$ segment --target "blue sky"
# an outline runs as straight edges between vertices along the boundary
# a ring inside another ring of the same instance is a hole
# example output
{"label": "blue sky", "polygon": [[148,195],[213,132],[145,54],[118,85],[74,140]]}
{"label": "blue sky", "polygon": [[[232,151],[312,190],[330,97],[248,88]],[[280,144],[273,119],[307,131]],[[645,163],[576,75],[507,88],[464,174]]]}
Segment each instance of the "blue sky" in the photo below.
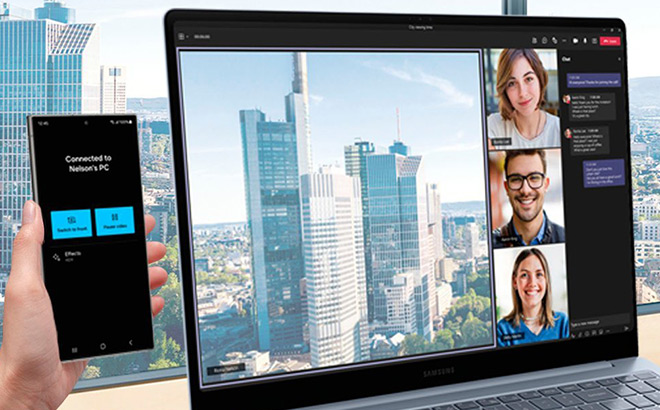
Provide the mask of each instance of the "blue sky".
{"label": "blue sky", "polygon": [[[426,161],[427,181],[440,183],[442,202],[451,202],[484,199],[481,115],[478,53],[308,53],[311,137],[314,167],[327,164],[337,164],[343,168],[343,147],[361,138],[383,147],[390,145],[397,136],[396,107],[400,109],[402,141],[412,147],[413,155],[423,155]],[[182,63],[186,132],[188,140],[191,197],[195,224],[245,220],[244,188],[240,139],[239,109],[260,108],[273,122],[284,119],[284,96],[290,92],[292,75],[291,54],[286,52],[265,53],[189,52],[182,55]]]}

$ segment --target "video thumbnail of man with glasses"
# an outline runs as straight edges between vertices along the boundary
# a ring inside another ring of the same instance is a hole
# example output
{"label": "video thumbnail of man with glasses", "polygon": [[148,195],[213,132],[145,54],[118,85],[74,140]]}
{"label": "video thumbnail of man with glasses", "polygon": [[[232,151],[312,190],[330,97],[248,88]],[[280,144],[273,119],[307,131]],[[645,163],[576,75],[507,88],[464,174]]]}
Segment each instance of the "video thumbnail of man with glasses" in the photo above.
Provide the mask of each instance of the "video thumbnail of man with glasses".
{"label": "video thumbnail of man with glasses", "polygon": [[[503,156],[503,185],[511,210],[512,215],[508,222],[493,230],[493,248],[499,248],[557,243],[565,243],[565,235],[563,225],[563,215],[557,215],[558,219],[553,221],[543,207],[552,182],[561,182],[561,178],[554,179],[549,176],[549,168],[560,169],[560,162],[559,150],[512,150],[490,154],[491,161],[501,161]],[[561,190],[553,189],[551,199],[555,202],[561,203]],[[494,208],[494,215],[506,213],[504,208],[500,211]],[[496,208],[496,202],[492,206]]]}

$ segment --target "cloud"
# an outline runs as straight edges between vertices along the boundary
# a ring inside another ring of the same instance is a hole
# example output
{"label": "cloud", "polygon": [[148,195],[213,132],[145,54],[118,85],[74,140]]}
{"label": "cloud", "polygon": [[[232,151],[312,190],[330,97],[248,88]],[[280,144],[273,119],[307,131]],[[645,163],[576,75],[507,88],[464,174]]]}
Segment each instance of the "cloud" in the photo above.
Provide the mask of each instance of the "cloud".
{"label": "cloud", "polygon": [[314,105],[318,105],[323,102],[325,98],[322,96],[313,94],[309,94],[309,98],[311,103]]}
{"label": "cloud", "polygon": [[447,103],[451,105],[461,105],[469,107],[474,107],[474,97],[460,90],[450,81],[442,77],[430,74],[418,68],[404,70],[382,65],[378,65],[371,63],[365,64],[369,67],[378,69],[387,74],[404,81],[427,85],[439,90],[444,97]]}

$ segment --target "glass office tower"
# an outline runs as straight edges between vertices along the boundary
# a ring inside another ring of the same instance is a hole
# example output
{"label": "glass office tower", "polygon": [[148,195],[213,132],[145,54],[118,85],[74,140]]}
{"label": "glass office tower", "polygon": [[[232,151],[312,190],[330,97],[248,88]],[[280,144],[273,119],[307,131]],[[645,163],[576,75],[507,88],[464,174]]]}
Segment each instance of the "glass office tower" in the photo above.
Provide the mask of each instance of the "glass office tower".
{"label": "glass office tower", "polygon": [[0,283],[2,294],[10,268],[13,238],[20,227],[21,212],[24,202],[32,197],[27,137],[26,115],[35,114],[94,113],[99,112],[99,33],[95,24],[66,24],[52,20],[26,19],[22,13],[13,13],[9,5],[4,5],[0,17]]}
{"label": "glass office tower", "polygon": [[266,121],[266,116],[261,110],[241,110],[240,115],[247,210],[252,252],[252,267],[256,305],[256,328],[259,351],[269,351],[275,355],[297,354],[307,350],[303,334],[306,315],[303,308],[303,291],[304,267],[302,250],[300,176],[310,170],[311,164],[307,107],[306,61],[304,53],[293,53],[294,76],[291,93],[285,97],[286,121]]}
{"label": "glass office tower", "polygon": [[[400,153],[409,153],[409,148],[398,141],[389,150],[390,154],[375,154],[367,156],[368,191],[369,205],[369,224],[371,240],[372,280],[374,288],[374,328],[377,333],[383,333],[389,336],[404,329],[415,329],[415,333],[430,340],[434,337],[432,323],[435,310],[435,280],[433,272],[433,241],[428,229],[427,202],[427,191],[423,158],[419,156],[407,156]],[[394,303],[400,305],[405,302],[411,286],[414,293],[414,314],[402,316],[398,314],[394,323],[391,313]],[[409,317],[409,323],[400,323],[403,317]],[[393,298],[393,294],[401,296]]]}

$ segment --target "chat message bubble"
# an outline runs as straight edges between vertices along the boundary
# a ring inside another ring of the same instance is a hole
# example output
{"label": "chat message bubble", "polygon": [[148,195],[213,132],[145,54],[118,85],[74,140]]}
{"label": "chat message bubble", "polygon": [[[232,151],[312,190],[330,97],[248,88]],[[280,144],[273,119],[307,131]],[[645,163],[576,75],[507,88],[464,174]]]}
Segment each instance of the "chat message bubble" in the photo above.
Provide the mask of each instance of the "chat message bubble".
{"label": "chat message bubble", "polygon": [[616,119],[615,93],[594,93],[592,94],[570,94],[569,112],[571,121],[611,121]]}
{"label": "chat message bubble", "polygon": [[[571,153],[573,156],[609,154],[610,150],[609,145],[609,127],[605,126],[592,126],[588,127],[582,127],[570,128],[571,137],[569,137]],[[568,138],[566,130],[564,131],[564,136]]]}
{"label": "chat message bubble", "polygon": [[585,188],[593,188],[619,186],[625,185],[625,180],[624,175],[625,164],[623,159],[610,159],[606,160],[588,160],[583,162],[583,180]]}
{"label": "chat message bubble", "polygon": [[621,73],[567,73],[567,86],[570,88],[598,88],[621,87]]}

